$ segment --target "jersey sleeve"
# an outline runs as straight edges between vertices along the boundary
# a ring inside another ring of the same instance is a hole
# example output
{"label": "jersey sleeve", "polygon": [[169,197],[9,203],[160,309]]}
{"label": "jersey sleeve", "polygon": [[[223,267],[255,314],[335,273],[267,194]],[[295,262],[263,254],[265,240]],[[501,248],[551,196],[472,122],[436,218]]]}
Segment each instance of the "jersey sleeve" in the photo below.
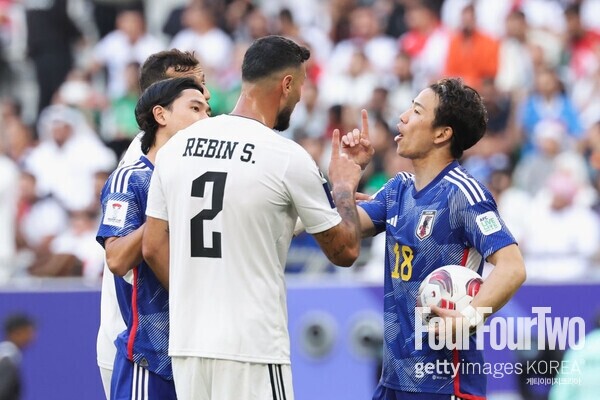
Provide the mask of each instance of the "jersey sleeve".
{"label": "jersey sleeve", "polygon": [[358,203],[358,206],[365,210],[375,226],[376,232],[378,234],[384,231],[386,227],[387,209],[387,200],[389,191],[395,186],[399,185],[398,177],[396,177],[391,179],[377,192],[372,196],[370,200]]}
{"label": "jersey sleeve", "polygon": [[147,203],[146,214],[147,216],[163,220],[168,221],[168,217],[167,206],[162,183],[161,176],[160,163],[157,156],[157,163],[156,161],[154,172],[151,179]]}
{"label": "jersey sleeve", "polygon": [[136,189],[135,178],[132,177],[124,191],[111,191],[111,183],[112,179],[107,182],[101,198],[102,213],[102,217],[99,228],[97,233],[96,240],[104,247],[105,240],[110,237],[121,237],[129,234],[141,226],[145,222],[144,213]]}
{"label": "jersey sleeve", "polygon": [[300,219],[304,225],[307,233],[313,234],[323,232],[339,224],[342,219],[335,207],[331,194],[329,186],[313,160],[302,148],[297,151],[293,152],[290,157],[290,161],[284,177],[284,182]]}
{"label": "jersey sleeve", "polygon": [[504,247],[517,242],[508,229],[498,212],[496,204],[492,199],[490,194],[487,199],[473,204],[467,202],[457,201],[451,202],[451,208],[450,212],[460,216],[460,222],[463,226],[464,238],[466,244],[474,248],[486,259],[492,254]]}

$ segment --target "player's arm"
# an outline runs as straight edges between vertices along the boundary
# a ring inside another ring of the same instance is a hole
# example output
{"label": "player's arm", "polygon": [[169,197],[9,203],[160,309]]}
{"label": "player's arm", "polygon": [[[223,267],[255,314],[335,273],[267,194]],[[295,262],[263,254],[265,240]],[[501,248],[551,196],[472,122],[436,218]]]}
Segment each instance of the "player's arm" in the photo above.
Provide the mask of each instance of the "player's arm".
{"label": "player's arm", "polygon": [[144,229],[144,224],[124,237],[110,237],[106,239],[104,244],[105,248],[107,265],[112,273],[119,276],[123,276],[142,261],[142,237]]}
{"label": "player's arm", "polygon": [[[480,312],[482,308],[490,308],[492,313],[497,311],[505,305],[516,292],[523,283],[526,277],[525,266],[519,249],[516,244],[511,244],[497,251],[488,257],[486,260],[495,266],[490,275],[486,278],[479,291],[468,307],[460,312],[456,310],[451,310],[435,306],[431,306],[431,310],[437,315],[442,318],[463,319],[465,325],[472,327],[477,325],[491,314],[486,313],[484,315]],[[456,323],[453,328],[456,329]]]}
{"label": "player's arm", "polygon": [[143,258],[150,267],[161,284],[168,290],[169,286],[169,254],[170,250],[169,241],[169,232],[168,221],[147,216],[146,226],[143,233],[142,248]]}
{"label": "player's arm", "polygon": [[478,293],[473,299],[471,304],[475,309],[478,307],[491,307],[493,313],[504,306],[515,293],[525,280],[526,276],[526,272],[524,262],[518,246],[514,243],[497,251],[488,257],[487,261],[495,266],[482,285]]}
{"label": "player's arm", "polygon": [[357,186],[360,179],[360,166],[340,152],[340,131],[336,129],[333,134],[332,143],[332,152],[329,170],[329,176],[332,186],[332,197],[342,220],[339,224],[323,232],[313,234],[327,258],[336,265],[345,266],[351,266],[359,256],[361,236],[359,218],[355,196]]}

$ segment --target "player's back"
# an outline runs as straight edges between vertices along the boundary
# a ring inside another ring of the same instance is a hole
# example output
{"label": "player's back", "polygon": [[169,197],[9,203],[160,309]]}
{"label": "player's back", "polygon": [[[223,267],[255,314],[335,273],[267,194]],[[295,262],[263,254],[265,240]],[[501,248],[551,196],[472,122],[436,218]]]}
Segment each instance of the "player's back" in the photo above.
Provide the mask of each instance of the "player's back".
{"label": "player's back", "polygon": [[[243,361],[277,363],[289,362],[284,266],[298,210],[315,208],[314,200],[296,194],[305,179],[311,182],[305,186],[320,185],[321,178],[310,156],[297,144],[282,137],[256,120],[233,116],[218,116],[195,124],[175,136],[159,151],[152,185],[159,184],[166,202],[170,233],[170,281],[171,331],[170,355],[234,359]],[[315,224],[327,225],[327,221],[315,221]],[[153,208],[150,200],[148,211]]]}

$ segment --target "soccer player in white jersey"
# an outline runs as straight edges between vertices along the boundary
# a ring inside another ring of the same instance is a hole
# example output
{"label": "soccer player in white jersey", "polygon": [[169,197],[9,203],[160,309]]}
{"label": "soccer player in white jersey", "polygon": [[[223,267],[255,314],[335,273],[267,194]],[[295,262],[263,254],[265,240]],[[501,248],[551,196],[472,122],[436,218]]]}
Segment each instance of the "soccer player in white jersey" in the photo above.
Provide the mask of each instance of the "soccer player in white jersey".
{"label": "soccer player in white jersey", "polygon": [[143,239],[143,256],[169,287],[170,319],[170,346],[177,396],[182,399],[207,400],[247,400],[282,399],[293,400],[284,272],[286,258],[297,217],[301,219],[308,232],[314,235],[327,257],[337,265],[350,266],[359,255],[360,243],[355,194],[360,175],[360,166],[339,153],[339,131],[334,131],[329,177],[332,184],[332,192],[309,154],[299,145],[273,131],[287,129],[292,111],[299,99],[306,72],[305,62],[310,56],[309,50],[281,36],[268,36],[255,41],[245,53],[242,68],[242,92],[232,113],[203,120],[181,132],[162,148],[158,155],[148,199],[146,228]]}
{"label": "soccer player in white jersey", "polygon": [[192,77],[163,80],[152,85],[141,95],[135,110],[137,122],[144,131],[141,143],[143,154],[137,163],[119,168],[109,177],[102,191],[101,199],[103,215],[97,237],[98,242],[105,247],[107,264],[114,274],[117,298],[126,329],[116,339],[117,350],[111,384],[110,398],[116,400],[176,400],[176,395],[172,375],[171,362],[168,352],[168,293],[142,258],[141,240],[144,228],[146,201],[156,153],[178,131],[203,118],[208,118],[206,112],[208,107],[201,88]]}
{"label": "soccer player in white jersey", "polygon": [[[110,399],[110,385],[116,350],[114,342],[118,335],[126,328],[117,302],[113,275],[105,264],[101,292],[101,315],[97,341],[97,360],[101,375],[106,397]],[[204,73],[198,61],[193,53],[180,51],[175,49],[154,53],[144,62],[140,74],[140,86],[142,91],[155,82],[169,78],[189,76],[194,78],[202,86],[205,99],[210,100],[210,92],[206,86]],[[141,148],[141,138],[144,132],[140,132],[133,140],[119,164],[119,167],[130,165],[138,161],[143,154]],[[210,106],[207,112],[210,116]]]}
{"label": "soccer player in white jersey", "polygon": [[[469,329],[481,323],[484,317],[478,307],[489,307],[494,313],[510,299],[525,280],[525,269],[522,257],[514,239],[498,214],[497,207],[490,192],[458,164],[458,159],[484,135],[487,124],[486,110],[478,93],[457,79],[444,79],[421,91],[409,109],[401,114],[396,138],[398,155],[411,160],[415,174],[401,172],[389,181],[368,201],[359,204],[360,223],[363,237],[373,236],[382,232],[386,234],[383,373],[372,400],[421,400],[486,399],[486,379],[481,351],[476,348],[475,338],[471,335],[468,349],[432,349],[425,339],[422,348],[416,345],[415,309],[417,293],[422,280],[435,269],[448,264],[462,265],[480,273],[486,260],[495,266],[468,308],[460,312],[432,306],[432,310],[450,323],[454,333],[460,328]],[[368,162],[372,153],[364,144],[356,141],[361,132],[350,132],[342,138],[344,152],[362,167]],[[419,373],[419,366],[450,364],[452,372],[435,368],[425,374]],[[449,344],[453,338],[444,338]]]}

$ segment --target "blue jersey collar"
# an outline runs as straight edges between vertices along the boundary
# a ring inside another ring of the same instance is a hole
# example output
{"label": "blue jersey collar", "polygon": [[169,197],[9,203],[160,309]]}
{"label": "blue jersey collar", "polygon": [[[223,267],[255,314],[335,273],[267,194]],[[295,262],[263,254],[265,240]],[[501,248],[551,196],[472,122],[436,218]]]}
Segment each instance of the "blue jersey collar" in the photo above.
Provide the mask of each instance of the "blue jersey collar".
{"label": "blue jersey collar", "polygon": [[139,160],[145,164],[146,166],[152,170],[154,170],[154,166],[150,160],[148,160],[146,156],[142,155]]}
{"label": "blue jersey collar", "polygon": [[460,166],[460,165],[456,159],[448,165],[428,184],[424,188],[417,192],[416,188],[414,185],[414,179],[413,183],[412,194],[413,198],[419,198],[426,194],[431,188],[436,186],[439,181],[445,177],[450,170]]}

